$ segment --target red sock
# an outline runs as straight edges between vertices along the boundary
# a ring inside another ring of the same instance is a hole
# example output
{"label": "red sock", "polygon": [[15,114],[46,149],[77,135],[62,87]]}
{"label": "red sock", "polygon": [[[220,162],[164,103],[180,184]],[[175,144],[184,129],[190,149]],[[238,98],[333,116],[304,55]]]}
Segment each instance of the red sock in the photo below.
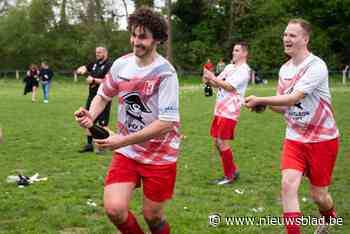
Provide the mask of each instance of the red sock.
{"label": "red sock", "polygon": [[298,225],[296,222],[297,218],[301,217],[301,212],[284,212],[283,214],[284,224],[287,231],[287,234],[301,234],[300,223]]}
{"label": "red sock", "polygon": [[165,220],[163,221],[155,227],[151,227],[150,230],[151,228],[151,233],[154,234],[170,234],[170,226]]}
{"label": "red sock", "polygon": [[233,161],[233,151],[232,153],[231,149],[226,149],[228,150],[222,151],[220,153],[221,157],[223,166],[223,168],[225,176],[230,177],[236,172],[237,168],[237,167]]}
{"label": "red sock", "polygon": [[330,221],[330,218],[335,218],[336,216],[336,212],[334,208],[334,207],[329,210],[325,211],[320,211],[320,214],[325,217],[326,224],[327,223],[331,222]]}
{"label": "red sock", "polygon": [[117,227],[122,234],[144,234],[143,230],[141,228],[137,222],[137,221],[133,214],[129,211],[127,220],[123,223],[122,224],[118,224]]}

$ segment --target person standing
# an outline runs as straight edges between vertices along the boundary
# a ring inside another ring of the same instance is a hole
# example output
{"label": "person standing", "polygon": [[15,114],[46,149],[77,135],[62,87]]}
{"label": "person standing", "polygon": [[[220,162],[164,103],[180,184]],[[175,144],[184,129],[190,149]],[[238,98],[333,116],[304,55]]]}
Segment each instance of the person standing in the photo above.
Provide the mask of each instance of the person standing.
{"label": "person standing", "polygon": [[233,183],[240,176],[236,165],[233,160],[233,151],[230,145],[230,141],[234,139],[235,130],[240,112],[240,108],[244,101],[244,95],[250,79],[250,68],[247,63],[248,53],[248,45],[244,42],[239,42],[234,45],[232,53],[234,64],[227,65],[223,71],[216,77],[212,72],[205,68],[203,75],[203,82],[213,87],[218,88],[217,96],[214,113],[214,118],[212,122],[210,134],[221,157],[224,174],[224,177],[214,180],[213,183],[219,185],[224,185]]}
{"label": "person standing", "polygon": [[220,60],[217,64],[215,70],[215,74],[218,75],[223,71],[226,65],[223,59],[224,58],[220,58]]}
{"label": "person standing", "polygon": [[[208,58],[206,63],[203,65],[202,70],[202,76],[205,69],[210,71],[213,72],[214,72],[214,67],[213,63],[212,63],[210,58]],[[204,83],[204,95],[208,97],[214,96],[213,95],[213,90],[211,86],[210,86],[208,82]]]}
{"label": "person standing", "polygon": [[95,119],[111,99],[116,95],[118,102],[118,133],[103,140],[94,140],[97,147],[115,151],[105,180],[104,195],[104,206],[109,219],[117,228],[123,234],[129,233],[138,234],[144,233],[133,214],[129,209],[129,205],[134,189],[140,186],[142,181],[143,191],[143,215],[152,234],[170,234],[170,226],[165,216],[165,205],[167,200],[171,199],[174,189],[176,177],[176,164],[180,143],[179,120],[179,83],[175,69],[166,59],[157,53],[157,46],[168,39],[168,28],[166,20],[152,9],[145,7],[141,7],[128,17],[128,29],[131,34],[130,39],[133,53],[121,57],[114,62],[110,72],[100,87],[97,95],[93,100],[89,112],[81,107],[75,114],[77,122],[84,128],[91,127]]}
{"label": "person standing", "polygon": [[[317,205],[321,215],[327,223],[336,216],[333,199],[328,191],[331,181],[333,170],[337,156],[339,143],[339,132],[336,126],[332,105],[328,81],[328,71],[326,63],[320,58],[310,52],[308,48],[311,31],[310,23],[302,19],[291,19],[286,28],[283,35],[284,52],[291,58],[281,68],[279,72],[279,81],[276,96],[264,97],[249,96],[245,100],[245,105],[249,108],[254,108],[259,105],[269,105],[273,111],[283,113],[287,122],[286,136],[283,146],[281,166],[282,174],[282,195],[283,215],[285,220],[296,220],[302,216],[299,203],[298,192],[303,175],[307,176],[309,180],[310,196]],[[289,222],[285,224],[288,234],[301,234],[300,223],[294,222]],[[315,234],[327,233],[328,225],[318,225]]]}
{"label": "person standing", "polygon": [[26,73],[26,76],[24,80],[25,84],[24,93],[25,96],[28,92],[32,92],[32,102],[35,102],[36,100],[36,91],[39,85],[39,71],[36,65],[35,64],[31,64],[29,67],[29,69]]}
{"label": "person standing", "polygon": [[[99,87],[106,75],[109,71],[112,65],[108,58],[108,50],[104,47],[97,47],[95,51],[96,61],[82,66],[77,69],[76,73],[81,75],[89,73],[86,80],[89,86],[89,92],[85,107],[87,109],[89,109],[93,99],[96,95]],[[106,106],[99,116],[95,120],[99,125],[108,129],[110,111],[111,107],[111,102],[108,102]],[[94,152],[94,146],[93,146],[91,134],[87,130],[87,144],[78,152],[82,153],[89,152]]]}
{"label": "person standing", "polygon": [[53,71],[51,70],[46,62],[42,62],[41,65],[41,67],[39,75],[41,82],[41,83],[43,90],[43,94],[44,98],[43,102],[47,104],[48,102],[49,93],[51,81],[54,75]]}
{"label": "person standing", "polygon": [[208,58],[206,63],[203,65],[203,69],[206,69],[213,72],[214,70],[214,64],[212,63],[210,58]]}

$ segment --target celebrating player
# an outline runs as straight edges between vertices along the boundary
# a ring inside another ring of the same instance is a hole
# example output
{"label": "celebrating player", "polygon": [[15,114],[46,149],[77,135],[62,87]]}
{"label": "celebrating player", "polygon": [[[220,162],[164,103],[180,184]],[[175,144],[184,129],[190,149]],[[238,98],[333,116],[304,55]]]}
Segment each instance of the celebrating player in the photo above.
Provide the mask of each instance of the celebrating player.
{"label": "celebrating player", "polygon": [[240,42],[234,45],[232,53],[234,64],[227,65],[217,78],[211,71],[204,69],[203,77],[203,81],[213,87],[219,88],[214,113],[214,119],[211,126],[211,135],[220,154],[224,172],[224,177],[213,181],[213,183],[220,185],[230,184],[234,182],[239,176],[236,164],[233,161],[233,152],[231,149],[230,142],[234,137],[235,128],[239,117],[241,104],[243,104],[245,92],[250,78],[250,68],[247,64],[248,50],[248,45],[244,42]]}
{"label": "celebrating player", "polygon": [[[321,214],[327,222],[336,215],[333,201],[328,191],[338,150],[338,134],[331,103],[331,97],[328,85],[328,70],[324,61],[310,52],[307,47],[310,39],[311,27],[309,23],[302,19],[291,19],[288,24],[283,35],[283,41],[285,53],[290,56],[290,60],[281,67],[279,74],[279,80],[277,92],[277,96],[265,97],[248,96],[245,100],[245,105],[250,108],[260,105],[270,105],[272,110],[283,113],[287,122],[286,138],[283,147],[281,167],[282,173],[282,201],[285,220],[295,220],[301,216],[298,198],[298,190],[304,173],[310,181],[310,195],[318,207]],[[289,222],[286,226],[288,234],[296,234],[301,233],[298,222]],[[315,233],[326,233],[327,225],[319,225]]]}
{"label": "celebrating player", "polygon": [[176,71],[167,60],[157,53],[157,46],[168,39],[168,28],[165,19],[157,13],[148,8],[141,7],[128,17],[128,28],[131,34],[130,41],[134,52],[116,60],[93,101],[89,111],[81,109],[75,113],[77,121],[84,128],[91,127],[94,120],[114,95],[118,97],[118,133],[104,140],[95,140],[96,146],[100,148],[114,150],[114,156],[112,160],[105,180],[104,197],[104,203],[105,209],[112,223],[124,234],[129,233],[137,234],[144,233],[133,214],[129,210],[129,202],[132,197],[133,190],[143,184],[143,214],[152,234],[161,234],[170,233],[170,226],[166,220],[164,212],[165,202],[172,197],[176,176],[176,161],[180,143],[179,124],[179,86]]}

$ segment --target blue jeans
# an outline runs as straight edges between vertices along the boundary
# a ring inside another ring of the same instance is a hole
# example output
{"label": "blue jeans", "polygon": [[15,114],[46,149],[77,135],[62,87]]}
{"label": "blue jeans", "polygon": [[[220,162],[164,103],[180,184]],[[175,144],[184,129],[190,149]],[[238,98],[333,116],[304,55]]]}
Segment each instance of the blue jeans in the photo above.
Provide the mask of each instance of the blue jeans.
{"label": "blue jeans", "polygon": [[50,83],[49,81],[45,81],[43,82],[42,83],[43,92],[44,96],[44,100],[48,100],[49,92]]}

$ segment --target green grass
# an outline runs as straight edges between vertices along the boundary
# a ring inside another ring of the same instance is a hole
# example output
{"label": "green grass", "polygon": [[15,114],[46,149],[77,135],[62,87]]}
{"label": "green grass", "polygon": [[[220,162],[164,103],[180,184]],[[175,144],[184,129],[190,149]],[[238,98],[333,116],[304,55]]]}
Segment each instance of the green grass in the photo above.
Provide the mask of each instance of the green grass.
{"label": "green grass", "polygon": [[[115,229],[109,222],[104,212],[102,203],[103,181],[111,156],[107,153],[101,157],[91,154],[80,155],[77,151],[85,141],[83,132],[76,124],[72,114],[79,106],[84,105],[88,87],[82,82],[75,83],[61,79],[53,82],[49,105],[42,104],[42,93],[39,89],[38,103],[31,103],[30,96],[22,96],[23,85],[18,81],[7,79],[0,79],[0,124],[4,133],[4,143],[0,145],[0,234],[85,233],[116,233]],[[280,181],[279,160],[285,125],[281,116],[269,112],[259,115],[243,110],[237,127],[236,138],[232,145],[242,178],[235,184],[227,187],[217,187],[206,183],[211,179],[221,176],[221,165],[218,155],[214,153],[208,132],[212,118],[214,99],[204,97],[201,86],[193,78],[181,82],[181,112],[182,132],[186,137],[182,143],[181,155],[178,162],[178,173],[174,199],[168,202],[166,211],[168,219],[172,227],[172,233],[180,234],[231,233],[283,233],[284,229],[280,226],[221,226],[214,228],[208,226],[208,214],[219,213],[225,216],[281,216],[281,207],[279,199]],[[350,206],[348,201],[350,184],[349,140],[350,136],[350,88],[341,86],[337,81],[332,88],[334,106],[338,126],[341,132],[341,147],[334,173],[334,179],[330,190],[336,203],[338,215],[344,218],[345,225],[332,228],[332,233],[349,233]],[[19,172],[29,176],[37,172],[43,177],[48,177],[48,181],[39,182],[24,188],[19,188],[12,184],[6,183],[6,177]],[[146,228],[141,211],[141,191],[137,189],[130,207],[137,216],[142,226]],[[248,89],[247,94],[270,95],[274,93],[275,82],[266,86],[255,86]],[[309,199],[301,204],[304,215],[318,216],[318,211]],[[300,197],[308,197],[308,187],[305,179],[300,191]],[[97,208],[85,205],[89,198],[97,203]],[[305,226],[302,233],[313,233],[314,227]],[[262,212],[255,213],[250,209],[263,207]],[[234,189],[244,190],[244,195],[237,194]],[[111,128],[115,122],[115,106],[114,108]]]}

